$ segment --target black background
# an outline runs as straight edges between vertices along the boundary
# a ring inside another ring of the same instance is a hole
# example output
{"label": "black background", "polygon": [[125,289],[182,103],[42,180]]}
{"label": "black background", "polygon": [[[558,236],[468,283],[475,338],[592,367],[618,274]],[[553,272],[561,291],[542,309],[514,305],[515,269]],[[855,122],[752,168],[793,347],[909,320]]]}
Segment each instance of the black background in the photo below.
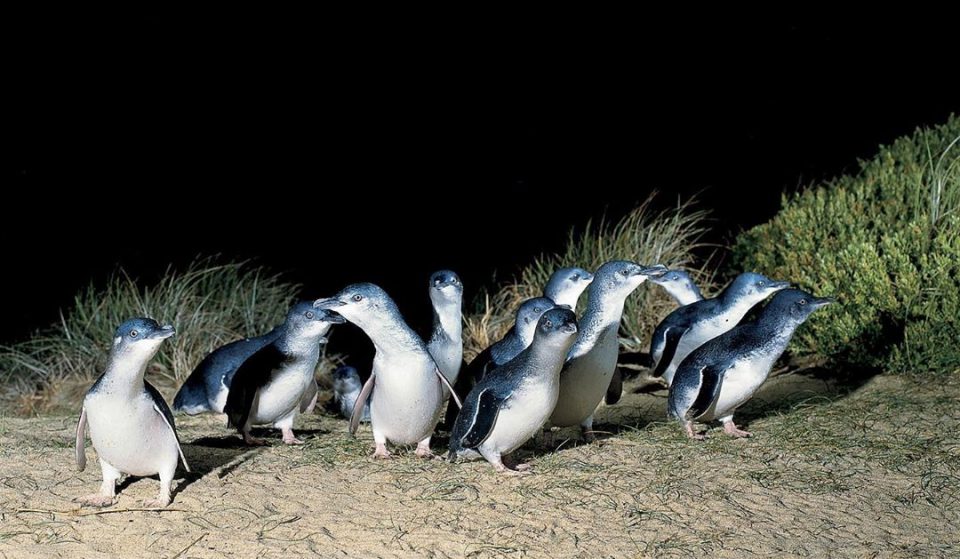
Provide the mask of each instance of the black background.
{"label": "black background", "polygon": [[55,33],[27,33],[14,45],[14,62],[6,71],[9,169],[3,219],[5,318],[0,324],[0,341],[15,340],[52,321],[82,285],[105,278],[118,264],[148,283],[172,263],[181,267],[199,253],[258,261],[306,285],[304,297],[329,295],[350,281],[375,281],[395,295],[404,311],[421,318],[427,314],[426,282],[430,272],[444,266],[462,274],[469,298],[480,284],[508,277],[533,255],[562,247],[569,230],[605,213],[616,218],[656,189],[663,207],[696,193],[716,219],[711,241],[721,243],[776,213],[782,193],[856,169],[858,160],[920,125],[940,123],[959,108],[954,34],[936,27],[939,17],[868,24],[817,14],[754,23],[742,18],[734,23],[623,19],[614,15],[599,22],[523,22],[468,31],[453,24],[416,30],[386,23],[375,29],[355,20],[349,31],[334,38],[337,21],[291,29],[208,25],[189,30],[131,25],[116,33],[80,32],[63,41],[47,42]]}

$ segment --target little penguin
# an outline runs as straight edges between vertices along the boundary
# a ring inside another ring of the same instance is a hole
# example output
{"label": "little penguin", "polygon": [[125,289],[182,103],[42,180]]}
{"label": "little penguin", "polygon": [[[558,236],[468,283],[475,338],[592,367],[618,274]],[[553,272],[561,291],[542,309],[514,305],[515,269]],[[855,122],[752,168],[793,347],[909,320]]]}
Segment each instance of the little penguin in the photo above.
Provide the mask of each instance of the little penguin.
{"label": "little penguin", "polygon": [[663,266],[644,267],[631,262],[618,260],[605,263],[596,272],[588,292],[587,308],[580,320],[580,332],[569,354],[560,376],[560,392],[556,408],[549,419],[551,425],[557,427],[580,425],[585,439],[591,442],[594,438],[592,428],[594,411],[604,397],[616,368],[619,351],[618,331],[626,298],[649,277],[664,273]]}
{"label": "little penguin", "polygon": [[208,412],[223,413],[233,376],[242,363],[252,355],[278,338],[282,330],[280,325],[263,335],[234,341],[218,348],[207,355],[192,372],[176,394],[173,406],[175,412],[193,415]]}
{"label": "little penguin", "polygon": [[508,456],[538,432],[555,407],[559,393],[559,375],[568,351],[576,339],[577,327],[575,313],[564,307],[554,307],[539,318],[532,344],[513,359],[482,379],[469,393],[454,426],[450,440],[449,459],[484,457],[499,473],[514,475],[529,473],[529,464],[513,465]]}
{"label": "little penguin", "polygon": [[332,309],[363,330],[375,347],[372,374],[365,384],[356,402],[350,428],[351,433],[355,433],[363,407],[369,397],[371,424],[376,446],[373,457],[388,459],[391,455],[386,446],[387,441],[397,444],[417,444],[416,454],[421,457],[433,457],[429,441],[440,417],[445,397],[444,388],[451,393],[458,406],[460,401],[423,342],[406,323],[392,298],[380,287],[369,283],[349,285],[333,297],[315,300],[315,308]]}
{"label": "little penguin", "polygon": [[576,267],[558,269],[552,274],[544,288],[543,296],[551,300],[558,306],[566,306],[575,311],[580,296],[593,280],[593,275],[587,271]]}
{"label": "little penguin", "polygon": [[292,428],[297,415],[309,408],[308,395],[316,392],[315,370],[320,358],[320,344],[327,342],[325,337],[332,324],[344,323],[345,319],[333,311],[315,309],[311,302],[301,302],[291,308],[277,338],[253,354],[240,365],[233,376],[224,408],[230,425],[238,429],[246,443],[252,445],[263,445],[267,442],[250,434],[251,426],[269,424],[281,430],[284,444],[303,444],[294,434]]}
{"label": "little penguin", "polygon": [[486,374],[509,361],[515,357],[532,343],[537,325],[540,318],[543,314],[555,306],[554,301],[545,297],[539,297],[525,300],[517,310],[514,324],[501,340],[493,344],[475,357],[468,367],[467,375],[475,382],[483,378]]}
{"label": "little penguin", "polygon": [[433,273],[430,279],[429,293],[432,304],[434,316],[433,329],[427,345],[429,352],[450,384],[456,384],[463,359],[462,314],[463,285],[458,275],[448,269]]}
{"label": "little penguin", "polygon": [[90,437],[99,460],[102,473],[100,492],[77,499],[81,504],[99,507],[112,505],[115,501],[116,484],[122,475],[145,476],[159,475],[160,489],[157,498],[144,501],[144,506],[151,508],[167,506],[171,500],[170,489],[177,465],[181,460],[186,471],[190,471],[181,449],[172,412],[156,388],[143,379],[146,368],[164,340],[175,334],[173,326],[162,326],[151,318],[134,318],[124,322],[117,328],[105,371],[85,395],[76,433],[76,457],[79,470],[85,470],[84,432],[89,423]]}
{"label": "little penguin", "polygon": [[664,274],[658,277],[653,277],[650,281],[661,287],[681,306],[688,305],[701,300],[704,298],[699,288],[692,279],[688,272],[681,270],[667,270]]}
{"label": "little penguin", "polygon": [[[665,273],[659,277],[651,276],[650,281],[660,286],[681,306],[690,304],[703,299],[701,291],[686,271],[665,269]],[[613,376],[605,398],[606,404],[611,405],[616,404],[622,396],[622,386],[623,382],[622,369],[618,367]],[[629,363],[628,359],[633,358],[633,363],[649,365],[649,354],[631,354],[627,356],[621,356],[619,364]]]}
{"label": "little penguin", "polygon": [[672,381],[676,368],[689,353],[707,341],[729,330],[738,324],[749,310],[772,294],[789,287],[789,282],[774,281],[760,274],[747,272],[738,275],[728,287],[716,297],[699,301],[680,307],[668,315],[655,329],[651,342],[651,356],[655,365],[653,376],[662,376],[669,386]]}
{"label": "little penguin", "polygon": [[707,421],[718,419],[723,425],[725,433],[734,437],[748,437],[752,434],[737,428],[733,420],[735,410],[749,400],[766,379],[773,365],[784,351],[797,327],[805,321],[813,311],[835,301],[830,298],[818,298],[798,289],[787,289],[777,293],[761,311],[755,320],[741,324],[702,345],[685,358],[678,369],[668,395],[668,415],[682,423],[687,434],[692,438],[702,439],[703,435],[696,435],[693,430],[693,419]]}
{"label": "little penguin", "polygon": [[[340,414],[347,419],[351,418],[353,414],[355,404],[360,394],[362,386],[359,374],[356,368],[349,366],[341,366],[336,369],[333,374],[333,382],[334,402]],[[360,418],[361,422],[370,422],[369,400],[365,405]]]}

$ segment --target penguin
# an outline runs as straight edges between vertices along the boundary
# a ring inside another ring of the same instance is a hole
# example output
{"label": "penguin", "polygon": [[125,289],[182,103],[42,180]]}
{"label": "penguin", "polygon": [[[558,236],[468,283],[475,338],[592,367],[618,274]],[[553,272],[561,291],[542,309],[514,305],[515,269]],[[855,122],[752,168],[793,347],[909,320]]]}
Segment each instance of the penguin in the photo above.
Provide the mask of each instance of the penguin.
{"label": "penguin", "polygon": [[[654,276],[650,278],[650,281],[660,286],[681,306],[690,304],[703,299],[703,294],[686,271],[666,269],[664,274],[658,277]],[[622,396],[623,374],[622,368],[618,367],[613,376],[605,398],[605,404],[610,405],[616,404]],[[619,364],[629,363],[638,364],[650,367],[650,354],[632,354],[620,357]]]}
{"label": "penguin", "polygon": [[686,271],[680,270],[667,270],[664,274],[658,277],[651,278],[650,281],[661,287],[681,306],[688,305],[701,300],[704,298],[699,288],[693,281],[690,275]]}
{"label": "penguin", "polygon": [[101,466],[102,480],[100,492],[77,499],[81,504],[99,507],[112,505],[115,501],[116,484],[122,475],[145,476],[159,475],[160,489],[157,498],[144,501],[144,506],[151,508],[165,508],[171,501],[170,488],[178,463],[182,461],[185,471],[191,471],[181,449],[172,412],[156,388],[143,379],[146,368],[164,340],[176,334],[173,326],[162,326],[151,318],[134,318],[124,322],[117,328],[105,370],[85,395],[76,433],[76,458],[79,470],[84,471],[86,464],[84,433],[88,424],[92,443]]}
{"label": "penguin", "polygon": [[482,379],[469,393],[452,431],[448,458],[452,461],[482,456],[501,474],[516,475],[529,472],[529,464],[512,465],[508,456],[538,432],[556,405],[559,393],[560,373],[566,355],[576,338],[578,328],[575,314],[566,307],[554,307],[541,316],[536,326],[533,343],[513,359]]}
{"label": "penguin", "polygon": [[733,420],[733,414],[739,407],[749,400],[766,379],[773,365],[785,350],[796,328],[806,320],[813,311],[833,302],[833,298],[819,298],[799,289],[787,289],[776,293],[753,321],[743,323],[706,342],[687,356],[678,368],[668,395],[668,416],[682,423],[688,436],[697,440],[704,437],[693,432],[693,420],[719,420],[723,425],[725,433],[733,437],[750,437],[751,433],[738,429]]}
{"label": "penguin", "polygon": [[301,302],[291,308],[277,338],[256,352],[240,364],[232,378],[224,408],[229,424],[238,430],[248,445],[264,445],[267,441],[251,436],[250,431],[253,425],[271,424],[282,431],[283,442],[289,445],[303,443],[295,437],[292,428],[295,418],[309,407],[307,396],[315,390],[315,370],[320,358],[320,344],[327,342],[325,337],[332,324],[344,323],[345,319],[333,311],[315,309],[311,302]]}
{"label": "penguin", "polygon": [[453,271],[443,270],[431,274],[429,292],[434,314],[433,329],[427,344],[428,351],[450,384],[456,384],[463,360],[462,313],[463,286],[459,277]]}
{"label": "penguin", "polygon": [[[348,420],[352,417],[355,403],[361,391],[362,385],[358,371],[354,367],[346,366],[341,366],[336,369],[333,374],[333,382],[334,402],[340,414]],[[370,422],[369,401],[365,404],[360,420],[361,422]]]}
{"label": "penguin", "polygon": [[728,287],[716,297],[699,301],[679,308],[670,313],[656,328],[651,341],[651,356],[655,365],[653,376],[662,376],[669,386],[672,381],[676,368],[689,353],[707,341],[733,328],[751,308],[772,294],[789,287],[789,282],[774,281],[760,274],[747,272],[738,275]]}
{"label": "penguin", "polygon": [[587,271],[580,268],[573,267],[558,269],[552,274],[544,288],[543,296],[551,300],[558,306],[567,306],[575,311],[577,303],[581,295],[593,280],[593,275]]}
{"label": "penguin", "polygon": [[664,273],[663,266],[644,267],[631,262],[618,260],[605,263],[595,272],[594,279],[588,290],[587,308],[580,320],[580,332],[569,354],[560,376],[560,391],[557,405],[548,422],[554,427],[565,427],[579,424],[586,441],[593,441],[592,427],[594,411],[604,397],[616,368],[619,351],[618,331],[626,298],[649,277]]}
{"label": "penguin", "polygon": [[444,387],[450,392],[459,407],[461,403],[449,382],[441,372],[422,339],[407,325],[395,303],[383,289],[371,283],[361,283],[348,286],[332,297],[315,301],[314,306],[319,309],[335,311],[364,331],[374,344],[375,352],[371,376],[364,385],[356,402],[350,428],[350,433],[355,433],[359,422],[361,412],[369,397],[371,423],[376,446],[373,457],[384,459],[392,457],[385,444],[389,441],[395,444],[417,444],[416,455],[425,458],[433,457],[429,441],[440,417],[445,397]]}
{"label": "penguin", "polygon": [[514,358],[532,343],[537,325],[540,318],[543,314],[555,306],[554,301],[544,296],[525,300],[517,310],[514,324],[501,340],[493,344],[475,357],[468,367],[466,376],[470,377],[475,382],[483,378],[486,374]]}

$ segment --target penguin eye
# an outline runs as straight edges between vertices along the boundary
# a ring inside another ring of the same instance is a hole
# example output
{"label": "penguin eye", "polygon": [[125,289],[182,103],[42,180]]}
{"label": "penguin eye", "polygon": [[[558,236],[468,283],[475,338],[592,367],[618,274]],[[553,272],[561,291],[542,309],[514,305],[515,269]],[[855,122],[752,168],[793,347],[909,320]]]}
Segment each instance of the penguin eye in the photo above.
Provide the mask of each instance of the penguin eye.
{"label": "penguin eye", "polygon": [[305,317],[308,319],[312,319],[316,316],[315,315],[313,311],[306,311],[305,313]]}
{"label": "penguin eye", "polygon": [[579,274],[574,274],[571,276],[571,280],[576,281],[578,281],[580,278]]}
{"label": "penguin eye", "polygon": [[547,320],[546,322],[545,320],[545,327],[549,329],[553,328],[553,323],[551,320]]}
{"label": "penguin eye", "polygon": [[807,302],[806,299],[801,299],[799,302],[800,305],[806,305]]}
{"label": "penguin eye", "polygon": [[358,294],[357,294],[353,296],[352,295],[352,300],[356,302],[358,302],[362,300],[363,299],[362,295]]}
{"label": "penguin eye", "polygon": [[534,313],[541,313],[542,309],[540,307],[536,307],[533,309]]}
{"label": "penguin eye", "polygon": [[761,280],[757,282],[757,284],[759,287],[763,287],[765,284],[766,283],[762,280]]}
{"label": "penguin eye", "polygon": [[140,333],[136,330],[131,330],[130,334],[129,334],[132,338],[136,338],[139,334]]}

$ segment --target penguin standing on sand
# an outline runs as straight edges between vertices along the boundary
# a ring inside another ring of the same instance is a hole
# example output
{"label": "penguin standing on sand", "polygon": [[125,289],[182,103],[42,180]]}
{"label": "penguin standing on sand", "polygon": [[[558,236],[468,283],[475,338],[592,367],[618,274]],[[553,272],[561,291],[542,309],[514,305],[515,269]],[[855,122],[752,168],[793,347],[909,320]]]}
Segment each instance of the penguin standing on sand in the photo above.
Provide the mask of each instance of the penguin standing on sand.
{"label": "penguin standing on sand", "polygon": [[84,471],[86,463],[84,440],[85,427],[89,424],[90,436],[101,466],[102,480],[100,492],[77,499],[81,504],[100,507],[112,505],[115,500],[116,483],[122,475],[147,476],[159,474],[160,490],[157,498],[145,501],[145,507],[165,507],[171,502],[170,490],[178,461],[182,461],[185,469],[190,471],[180,446],[173,415],[157,389],[143,379],[146,367],[164,340],[175,334],[173,326],[162,326],[150,318],[135,318],[126,321],[117,329],[105,371],[86,394],[76,432],[76,457],[79,470]]}
{"label": "penguin standing on sand", "polygon": [[605,395],[616,367],[619,353],[618,331],[626,298],[649,277],[664,273],[663,266],[644,267],[628,261],[612,261],[604,264],[596,272],[589,289],[587,307],[580,321],[580,333],[570,352],[560,377],[560,393],[556,407],[549,420],[550,425],[557,427],[580,425],[585,439],[589,441],[593,440],[592,425],[595,410]]}
{"label": "penguin standing on sand", "polygon": [[482,455],[500,474],[516,475],[530,468],[528,464],[512,465],[508,455],[536,434],[553,410],[559,394],[559,377],[566,355],[576,338],[577,326],[575,314],[567,308],[555,307],[542,315],[538,322],[532,344],[513,359],[480,381],[465,399],[463,408],[455,423],[450,442],[449,459],[472,458]]}
{"label": "penguin standing on sand", "polygon": [[439,418],[445,398],[444,388],[452,393],[458,407],[461,403],[446,378],[440,371],[422,339],[407,325],[394,302],[381,287],[368,283],[349,285],[333,297],[318,300],[313,304],[320,309],[332,309],[363,330],[374,344],[375,350],[372,372],[356,402],[350,428],[355,433],[359,420],[359,414],[370,397],[371,424],[376,445],[374,458],[388,458],[392,456],[385,445],[389,441],[396,444],[417,444],[417,456],[431,458],[430,441]]}
{"label": "penguin standing on sand", "polygon": [[277,338],[246,359],[238,368],[232,379],[224,408],[230,424],[239,430],[247,444],[256,445],[266,444],[265,440],[250,435],[251,426],[269,424],[281,429],[284,444],[303,444],[294,434],[292,428],[297,415],[308,408],[307,396],[315,387],[315,370],[320,358],[320,344],[326,341],[325,336],[333,324],[346,322],[336,312],[315,309],[311,302],[302,302],[291,308]]}
{"label": "penguin standing on sand", "polygon": [[788,282],[774,281],[760,274],[748,273],[739,274],[726,289],[716,297],[699,301],[679,308],[668,315],[655,329],[651,342],[651,356],[655,365],[653,376],[662,376],[669,386],[676,368],[689,353],[707,341],[729,330],[738,324],[749,310],[772,294],[790,286]]}
{"label": "penguin standing on sand", "polygon": [[789,289],[777,293],[753,321],[741,324],[702,345],[685,358],[678,369],[670,389],[668,400],[668,415],[682,423],[687,434],[692,438],[702,439],[703,435],[696,435],[693,430],[693,420],[719,420],[723,425],[725,433],[734,437],[748,437],[752,434],[737,428],[733,420],[734,411],[751,398],[767,377],[773,365],[784,351],[797,327],[805,321],[813,311],[833,302],[831,298],[818,298],[798,289]]}
{"label": "penguin standing on sand", "polygon": [[[336,369],[332,375],[334,396],[332,401],[341,415],[348,420],[352,417],[354,410],[354,406],[361,392],[362,386],[359,374],[356,368],[349,366],[341,366]],[[360,417],[361,422],[370,422],[369,399],[365,404]]]}
{"label": "penguin standing on sand", "polygon": [[463,285],[458,275],[448,269],[433,273],[430,279],[429,293],[432,304],[434,316],[433,329],[427,345],[429,352],[450,384],[456,384],[463,360],[462,316]]}

